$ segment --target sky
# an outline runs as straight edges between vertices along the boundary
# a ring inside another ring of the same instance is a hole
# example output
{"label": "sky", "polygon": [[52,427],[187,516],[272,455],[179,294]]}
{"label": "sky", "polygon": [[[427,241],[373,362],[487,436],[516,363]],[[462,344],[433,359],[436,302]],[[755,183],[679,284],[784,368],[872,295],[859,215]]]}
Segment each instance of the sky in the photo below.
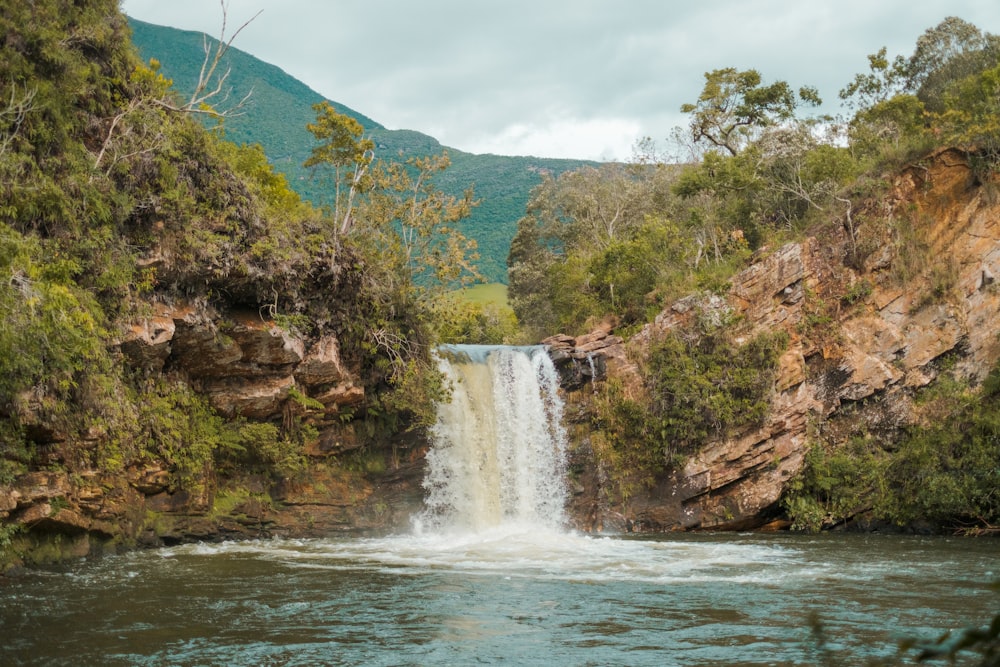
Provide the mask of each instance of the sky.
{"label": "sky", "polygon": [[249,20],[232,45],[284,70],[328,99],[346,105],[389,128],[417,130],[438,139],[443,145],[470,152],[602,160],[628,160],[638,139],[649,137],[664,146],[674,127],[688,125],[680,105],[698,100],[706,72],[725,67],[759,70],[766,84],[782,79],[794,87],[815,86],[824,100],[821,113],[843,113],[837,93],[868,67],[867,56],[885,46],[890,56],[912,54],[917,37],[949,16],[957,16],[990,33],[1000,33],[1000,1],[991,0],[609,0],[225,0],[226,5],[208,0],[121,0],[122,12],[142,21],[219,36],[226,16],[226,38]]}

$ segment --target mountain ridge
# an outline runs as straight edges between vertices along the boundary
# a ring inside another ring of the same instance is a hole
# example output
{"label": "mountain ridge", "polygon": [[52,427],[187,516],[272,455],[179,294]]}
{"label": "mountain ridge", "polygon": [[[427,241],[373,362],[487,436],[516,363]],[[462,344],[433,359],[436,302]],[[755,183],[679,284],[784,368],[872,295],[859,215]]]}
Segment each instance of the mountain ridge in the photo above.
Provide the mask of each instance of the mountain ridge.
{"label": "mountain ridge", "polygon": [[[541,182],[543,172],[553,175],[601,163],[588,160],[470,153],[442,145],[436,138],[413,129],[392,130],[352,108],[327,98],[280,68],[234,46],[227,52],[225,66],[232,71],[228,80],[231,100],[238,100],[252,88],[252,94],[240,114],[224,119],[225,138],[238,144],[260,144],[274,168],[282,173],[300,196],[318,206],[324,204],[324,187],[302,166],[315,141],[305,126],[316,119],[312,104],[326,100],[339,112],[357,119],[376,144],[378,157],[405,159],[448,151],[451,167],[436,178],[438,188],[458,197],[472,184],[479,204],[459,226],[461,232],[477,241],[480,255],[479,269],[487,282],[507,283],[506,260],[519,218],[523,216],[531,189]],[[205,33],[157,25],[128,17],[133,42],[145,62],[155,58],[160,64],[162,74],[174,81],[174,89],[183,94],[192,89],[204,58],[204,38],[213,46],[219,42]]]}

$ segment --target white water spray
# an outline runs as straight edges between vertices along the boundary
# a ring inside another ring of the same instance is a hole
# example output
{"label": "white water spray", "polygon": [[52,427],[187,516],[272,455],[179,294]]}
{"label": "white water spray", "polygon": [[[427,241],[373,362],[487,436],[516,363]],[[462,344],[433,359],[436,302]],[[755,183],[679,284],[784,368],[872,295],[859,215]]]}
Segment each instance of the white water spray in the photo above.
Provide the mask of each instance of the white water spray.
{"label": "white water spray", "polygon": [[479,532],[508,526],[523,531],[541,528],[552,531],[562,527],[565,501],[565,432],[562,426],[562,403],[558,393],[558,376],[544,347],[444,346],[439,353],[439,366],[452,385],[452,401],[439,406],[433,445],[427,456],[427,471],[423,485],[427,489],[426,509],[415,521],[416,532]]}

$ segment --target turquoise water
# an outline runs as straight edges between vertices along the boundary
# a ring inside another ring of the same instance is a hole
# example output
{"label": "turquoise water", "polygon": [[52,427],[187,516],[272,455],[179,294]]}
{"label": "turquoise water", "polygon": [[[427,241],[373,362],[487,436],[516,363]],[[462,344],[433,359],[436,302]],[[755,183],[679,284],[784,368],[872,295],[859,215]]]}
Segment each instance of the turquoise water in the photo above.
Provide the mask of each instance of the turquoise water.
{"label": "turquoise water", "polygon": [[817,617],[838,665],[855,665],[894,653],[899,638],[934,638],[944,630],[982,624],[1000,609],[1000,598],[989,585],[1000,576],[1000,541],[858,535],[676,535],[632,537],[593,537],[563,531],[565,437],[555,369],[540,348],[452,348],[440,367],[454,385],[453,401],[440,407],[425,477],[426,510],[414,519],[414,534],[369,539],[281,540],[185,546],[121,555],[0,583],[0,665],[417,665],[653,665],[816,665],[822,659],[812,628]]}
{"label": "turquoise water", "polygon": [[868,535],[674,535],[640,539],[587,537],[570,533],[540,534],[509,527],[494,532],[371,539],[284,540],[184,546],[110,557],[61,570],[31,573],[0,584],[0,665],[813,665],[820,661],[808,619],[817,614],[841,664],[862,664],[870,657],[894,655],[896,640],[904,636],[933,637],[944,629],[980,624],[1000,610],[1000,597],[989,585],[1000,576],[1000,541]]}

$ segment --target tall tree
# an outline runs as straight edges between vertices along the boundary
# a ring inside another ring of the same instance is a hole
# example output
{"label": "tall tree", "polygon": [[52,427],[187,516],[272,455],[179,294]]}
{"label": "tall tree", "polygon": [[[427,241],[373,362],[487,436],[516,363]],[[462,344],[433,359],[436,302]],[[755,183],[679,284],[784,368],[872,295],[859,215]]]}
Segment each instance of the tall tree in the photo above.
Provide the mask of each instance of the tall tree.
{"label": "tall tree", "polygon": [[839,92],[839,96],[847,106],[857,109],[868,109],[882,103],[903,92],[907,74],[907,62],[901,55],[892,60],[888,59],[886,47],[882,47],[878,52],[868,55],[869,72],[856,75],[853,81]]}
{"label": "tall tree", "polygon": [[938,25],[927,30],[918,38],[914,52],[906,62],[907,89],[915,93],[929,111],[938,112],[944,108],[944,95],[951,84],[996,65],[1000,56],[1000,38],[982,31],[974,25],[956,17],[947,17]]}
{"label": "tall tree", "polygon": [[649,224],[650,217],[668,205],[673,172],[663,166],[607,164],[595,169],[588,167],[553,178],[549,175],[532,192],[526,214],[519,222],[508,260],[510,302],[522,325],[534,336],[541,337],[559,330],[578,330],[588,318],[614,313],[626,319],[634,319],[644,313],[644,296],[652,289],[657,273],[646,260],[663,249],[666,236],[658,228],[667,222]]}
{"label": "tall tree", "polygon": [[760,73],[753,69],[741,71],[731,67],[705,73],[705,85],[696,103],[682,104],[681,111],[692,115],[690,125],[691,135],[695,143],[706,144],[735,155],[765,128],[792,118],[800,102],[815,106],[821,103],[817,91],[809,86],[801,88],[797,98],[789,84],[783,80],[764,86]]}
{"label": "tall tree", "polygon": [[[308,168],[324,167],[332,168],[334,173],[334,216],[340,223],[339,230],[341,234],[349,233],[354,224],[353,207],[357,194],[365,188],[368,171],[374,159],[374,141],[362,137],[364,128],[355,118],[337,112],[328,100],[312,105],[317,114],[316,121],[305,126],[321,144],[314,147],[303,165]],[[347,197],[341,197],[341,186],[346,177]]]}

